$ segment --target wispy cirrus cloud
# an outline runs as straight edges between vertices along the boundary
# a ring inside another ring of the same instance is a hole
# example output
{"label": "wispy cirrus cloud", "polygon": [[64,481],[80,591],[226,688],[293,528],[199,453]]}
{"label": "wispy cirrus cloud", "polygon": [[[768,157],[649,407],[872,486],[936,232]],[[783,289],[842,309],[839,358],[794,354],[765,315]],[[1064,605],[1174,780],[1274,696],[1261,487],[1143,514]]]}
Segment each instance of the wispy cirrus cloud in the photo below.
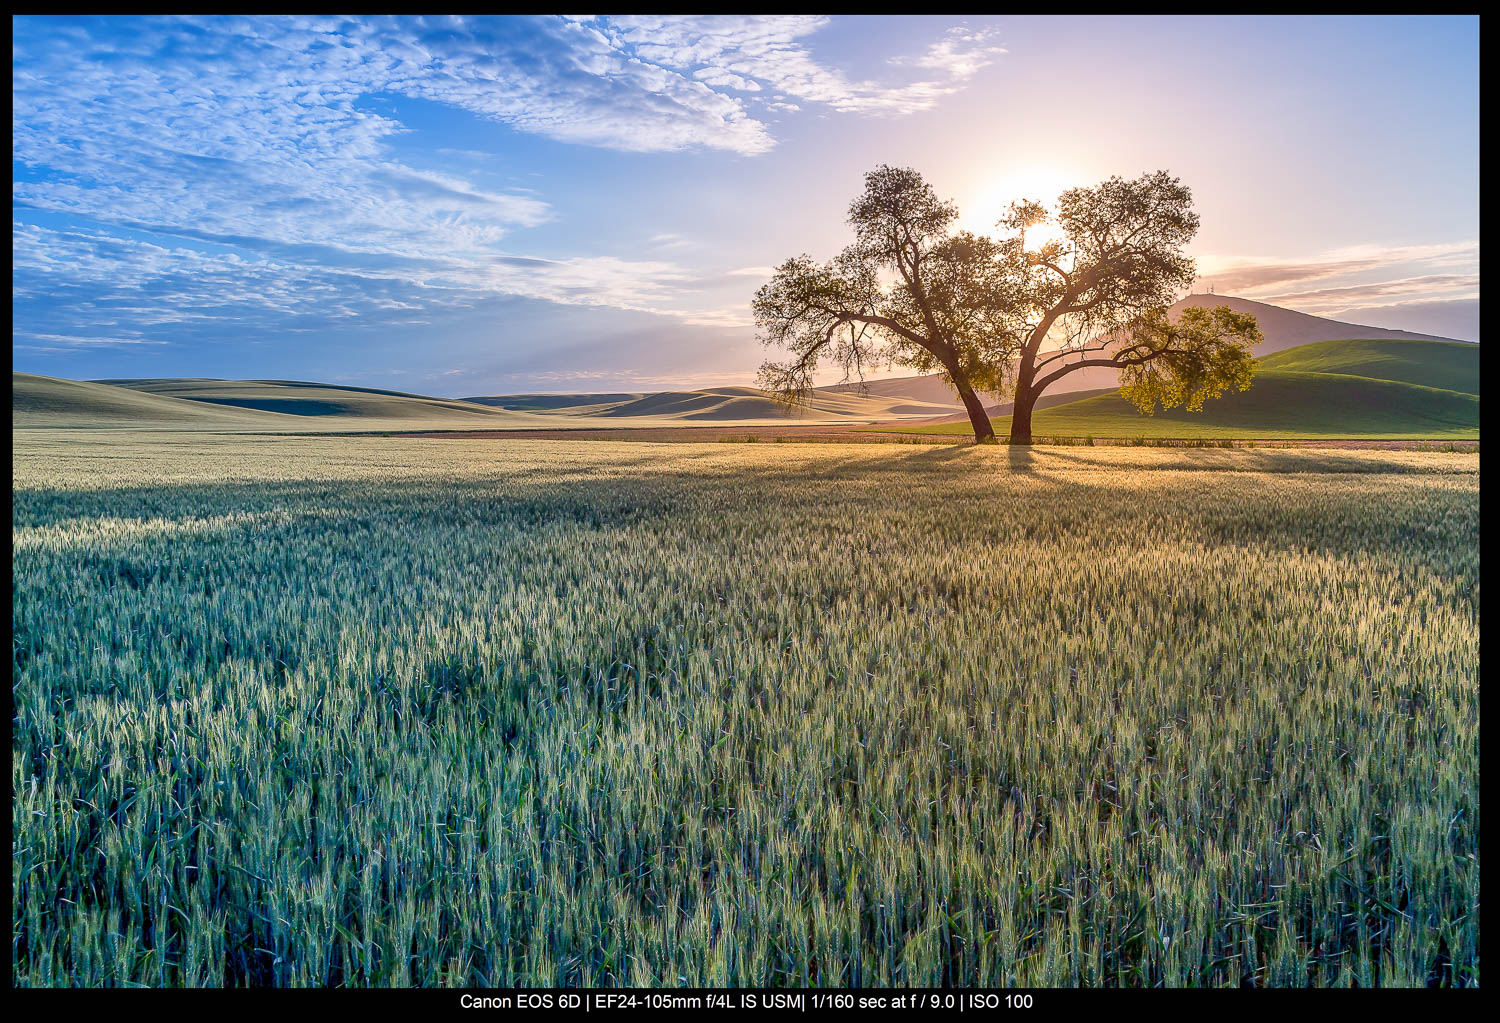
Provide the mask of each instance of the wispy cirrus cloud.
{"label": "wispy cirrus cloud", "polygon": [[1199,257],[1200,282],[1213,285],[1219,290],[1239,292],[1413,265],[1437,268],[1463,267],[1478,264],[1478,242],[1472,239],[1450,243],[1414,246],[1359,246],[1336,249],[1309,259],[1284,259],[1273,257],[1230,257],[1211,255]]}
{"label": "wispy cirrus cloud", "polygon": [[943,37],[929,46],[926,52],[915,58],[892,58],[892,64],[908,63],[918,67],[941,72],[958,81],[966,80],[994,62],[994,58],[1009,52],[996,42],[998,35],[994,29],[972,29],[961,25],[949,29]]}
{"label": "wispy cirrus cloud", "polygon": [[1465,324],[1465,336],[1477,334],[1477,317],[1469,317],[1468,308],[1477,306],[1479,292],[1478,241],[1466,240],[1443,244],[1345,247],[1303,259],[1201,257],[1198,288],[1212,287],[1218,293],[1242,296],[1314,314],[1346,319],[1365,317],[1359,321],[1385,326],[1405,307],[1430,311],[1447,305],[1460,304],[1465,313],[1443,312],[1443,322]]}
{"label": "wispy cirrus cloud", "polygon": [[992,29],[953,28],[919,56],[890,58],[891,65],[909,65],[935,74],[923,80],[899,83],[851,79],[841,71],[817,62],[801,40],[828,24],[828,18],[813,16],[682,18],[637,16],[604,19],[599,28],[611,44],[665,68],[688,70],[699,82],[744,93],[773,92],[776,99],[766,101],[773,109],[798,110],[799,105],[786,102],[788,97],[847,113],[907,114],[931,108],[940,98],[959,91],[965,82],[1005,52]]}
{"label": "wispy cirrus cloud", "polygon": [[1428,275],[1339,287],[1287,293],[1275,296],[1277,301],[1300,307],[1310,305],[1343,308],[1375,302],[1390,303],[1397,300],[1417,300],[1426,301],[1437,295],[1452,295],[1462,297],[1478,296],[1479,274],[1449,274],[1445,275]]}
{"label": "wispy cirrus cloud", "polygon": [[44,352],[64,352],[102,348],[132,348],[138,346],[164,346],[170,343],[162,340],[140,337],[91,337],[22,331],[15,335],[16,347],[27,351]]}
{"label": "wispy cirrus cloud", "polygon": [[[725,325],[721,313],[676,307],[680,289],[696,278],[671,262],[592,257],[552,260],[504,256],[488,261],[362,257],[342,264],[332,258],[319,265],[266,253],[251,258],[240,251],[204,251],[186,246],[170,246],[93,231],[60,231],[31,224],[13,228],[13,298],[16,308],[82,324],[154,326],[233,318],[241,328],[304,330],[343,319],[377,315],[387,324],[405,319],[415,323],[435,308],[471,307],[488,295],[503,294],[564,304],[656,313],[706,325]],[[56,302],[59,286],[74,293],[73,301]]]}
{"label": "wispy cirrus cloud", "polygon": [[[306,331],[320,323],[380,314],[388,324],[500,295],[662,314],[696,326],[744,326],[745,312],[702,306],[696,273],[667,260],[582,252],[538,258],[511,240],[555,218],[553,203],[533,190],[479,184],[483,151],[444,146],[442,165],[419,165],[395,155],[413,128],[399,111],[404,98],[434,103],[561,142],[638,151],[716,149],[753,157],[777,144],[762,116],[811,104],[850,114],[899,114],[920,111],[959,87],[1000,51],[986,32],[950,32],[910,62],[922,81],[859,82],[814,59],[806,40],[829,22],[823,18],[195,18],[18,19],[13,26],[13,311],[71,320],[78,336],[118,336],[171,324],[216,321],[242,328]],[[652,242],[664,251],[687,243],[661,234]]]}

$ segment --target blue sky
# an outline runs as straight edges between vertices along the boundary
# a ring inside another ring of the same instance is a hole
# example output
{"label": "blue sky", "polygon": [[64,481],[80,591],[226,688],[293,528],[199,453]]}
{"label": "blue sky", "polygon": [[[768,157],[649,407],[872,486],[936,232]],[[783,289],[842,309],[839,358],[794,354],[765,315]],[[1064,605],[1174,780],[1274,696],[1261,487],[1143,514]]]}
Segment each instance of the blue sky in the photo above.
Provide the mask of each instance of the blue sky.
{"label": "blue sky", "polygon": [[767,352],[757,344],[748,302],[772,265],[800,252],[831,257],[848,239],[843,215],[863,172],[881,161],[914,166],[960,206],[965,226],[987,231],[1008,200],[1166,167],[1192,187],[1204,225],[1193,246],[1205,287],[1357,322],[1478,340],[1478,18],[728,18],[20,19],[13,21],[13,367],[68,378],[191,376],[317,379],[448,395],[749,383]]}

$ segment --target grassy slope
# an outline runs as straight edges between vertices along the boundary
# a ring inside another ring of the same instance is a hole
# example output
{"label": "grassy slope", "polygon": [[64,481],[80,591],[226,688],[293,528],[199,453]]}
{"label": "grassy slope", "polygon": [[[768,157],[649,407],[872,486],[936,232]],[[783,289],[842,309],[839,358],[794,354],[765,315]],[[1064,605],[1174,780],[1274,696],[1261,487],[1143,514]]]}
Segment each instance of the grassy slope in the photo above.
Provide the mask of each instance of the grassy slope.
{"label": "grassy slope", "polygon": [[604,407],[645,397],[645,392],[608,392],[602,393],[524,394],[465,397],[461,401],[505,409],[535,412],[569,411],[581,408]]}
{"label": "grassy slope", "polygon": [[1329,341],[1305,345],[1262,357],[1258,362],[1263,370],[1344,374],[1384,380],[1390,380],[1473,394],[1479,394],[1480,353],[1478,345],[1455,342],[1429,342],[1357,339]]}
{"label": "grassy slope", "polygon": [[77,381],[13,372],[13,428],[56,427],[64,428],[217,427],[241,428],[250,427],[284,428],[290,418],[263,411],[237,408],[219,408],[176,397],[141,392],[96,382]]}
{"label": "grassy slope", "polygon": [[186,378],[100,380],[84,382],[16,374],[15,427],[57,427],[244,428],[289,431],[355,431],[555,428],[559,425],[625,427],[714,424],[781,424],[793,419],[808,422],[866,422],[910,418],[928,421],[951,410],[904,398],[815,391],[804,404],[788,407],[756,388],[734,387],[643,395],[586,395],[584,401],[614,397],[628,399],[571,407],[545,396],[530,396],[530,410],[502,407],[503,396],[475,401],[439,398],[386,390],[295,381]]}
{"label": "grassy slope", "polygon": [[[1040,411],[1034,416],[1033,429],[1038,436],[1140,437],[1147,438],[1255,438],[1274,439],[1327,437],[1457,439],[1479,436],[1478,347],[1448,342],[1393,340],[1320,341],[1261,358],[1253,387],[1209,402],[1202,413],[1191,413],[1179,408],[1145,416],[1116,394],[1106,394]],[[912,432],[958,434],[971,432],[965,422],[917,428]],[[998,434],[1009,432],[1009,417],[1000,417],[994,423]]]}
{"label": "grassy slope", "polygon": [[402,421],[413,420],[448,423],[457,426],[493,427],[510,425],[514,421],[531,419],[525,414],[465,402],[393,391],[295,381],[191,379],[102,380],[100,384],[198,402],[288,414],[303,417],[337,417],[342,419]]}
{"label": "grassy slope", "polygon": [[[1039,398],[1036,405],[1037,411],[1101,395],[1112,394],[1118,391],[1118,387],[1108,387],[1069,392],[1048,393]],[[1010,401],[986,407],[991,419],[1006,417],[1011,407]],[[959,412],[937,422],[941,424],[949,424],[954,423],[967,424],[969,421],[966,413]]]}
{"label": "grassy slope", "polygon": [[601,425],[635,426],[695,422],[711,423],[744,422],[780,423],[787,421],[889,420],[903,417],[929,419],[952,411],[950,404],[932,403],[902,395],[860,394],[830,389],[815,389],[802,404],[788,406],[764,390],[743,386],[728,386],[695,390],[626,394],[590,393],[571,395],[502,395],[471,398],[464,400],[501,408],[525,409],[559,419],[597,419]]}
{"label": "grassy slope", "polygon": [[[581,404],[576,409],[556,408],[557,413],[611,420],[694,421],[708,422],[864,419],[875,420],[903,417],[928,418],[945,414],[949,407],[898,396],[863,395],[820,389],[813,391],[804,402],[794,405],[783,404],[764,390],[740,385],[689,391],[666,391],[641,395],[611,405]],[[582,395],[584,402],[598,396]]]}

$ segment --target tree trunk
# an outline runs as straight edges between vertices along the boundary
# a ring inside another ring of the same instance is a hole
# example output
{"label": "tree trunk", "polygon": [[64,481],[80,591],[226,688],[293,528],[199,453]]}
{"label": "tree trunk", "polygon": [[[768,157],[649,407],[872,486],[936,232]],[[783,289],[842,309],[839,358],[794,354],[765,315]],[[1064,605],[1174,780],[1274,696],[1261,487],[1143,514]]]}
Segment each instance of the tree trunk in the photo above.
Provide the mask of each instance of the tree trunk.
{"label": "tree trunk", "polygon": [[984,406],[964,375],[950,372],[955,388],[959,393],[971,422],[976,444],[988,444],[997,443],[994,431]]}
{"label": "tree trunk", "polygon": [[1018,385],[1012,409],[1009,444],[1033,444],[1032,429],[1032,414],[1038,395],[1028,386],[1023,387]]}

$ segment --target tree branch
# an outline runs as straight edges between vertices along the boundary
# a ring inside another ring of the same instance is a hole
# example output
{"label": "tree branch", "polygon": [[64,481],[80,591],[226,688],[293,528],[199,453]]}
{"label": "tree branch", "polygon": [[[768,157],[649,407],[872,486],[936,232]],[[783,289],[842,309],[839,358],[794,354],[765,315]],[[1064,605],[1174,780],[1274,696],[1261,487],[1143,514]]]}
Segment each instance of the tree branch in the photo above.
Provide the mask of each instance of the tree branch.
{"label": "tree branch", "polygon": [[1075,363],[1069,363],[1033,382],[1032,391],[1038,395],[1058,379],[1079,369],[1090,367],[1124,368],[1152,361],[1168,351],[1167,349],[1161,349],[1142,356],[1130,357],[1113,357],[1105,359],[1085,359]]}

